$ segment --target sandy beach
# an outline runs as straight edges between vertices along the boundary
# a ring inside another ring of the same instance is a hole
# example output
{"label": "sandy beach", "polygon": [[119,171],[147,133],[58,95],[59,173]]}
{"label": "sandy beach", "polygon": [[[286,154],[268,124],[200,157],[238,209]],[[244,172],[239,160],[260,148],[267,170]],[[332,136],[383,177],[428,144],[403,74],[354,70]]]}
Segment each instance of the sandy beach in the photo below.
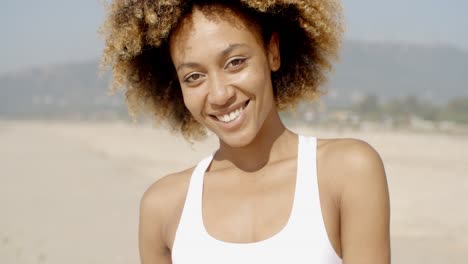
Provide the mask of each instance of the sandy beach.
{"label": "sandy beach", "polygon": [[[0,264],[27,264],[31,263],[70,264],[139,263],[137,240],[138,209],[140,197],[149,185],[167,173],[184,169],[216,149],[217,143],[214,137],[192,144],[166,130],[149,125],[114,122],[102,123],[74,122],[0,121]],[[465,152],[468,148],[468,136],[431,133],[377,131],[336,131],[308,128],[294,128],[296,132],[321,137],[354,137],[368,141],[381,155],[386,168],[391,198],[392,263],[464,264],[468,258],[468,159]]]}

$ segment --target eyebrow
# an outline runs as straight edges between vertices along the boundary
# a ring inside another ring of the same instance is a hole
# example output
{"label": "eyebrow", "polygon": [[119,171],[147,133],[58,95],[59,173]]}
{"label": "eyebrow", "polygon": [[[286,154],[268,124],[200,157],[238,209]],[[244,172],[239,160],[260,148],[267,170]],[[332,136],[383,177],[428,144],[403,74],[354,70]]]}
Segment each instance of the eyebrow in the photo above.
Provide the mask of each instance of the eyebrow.
{"label": "eyebrow", "polygon": [[191,68],[195,68],[200,65],[196,63],[182,63],[184,64],[180,64],[176,69],[176,71],[179,71],[181,68],[186,67]]}
{"label": "eyebrow", "polygon": [[[235,44],[231,44],[225,49],[221,52],[220,57],[224,57],[226,56],[234,50],[241,47],[248,47],[248,45],[244,44],[237,43]],[[179,65],[176,69],[176,71],[179,71],[182,67],[195,68],[199,66],[199,64],[197,63],[189,62],[187,63],[183,63]]]}
{"label": "eyebrow", "polygon": [[235,43],[237,44],[230,44],[226,49],[222,51],[221,56],[225,56],[227,55],[237,48],[242,47],[249,47],[245,44]]}

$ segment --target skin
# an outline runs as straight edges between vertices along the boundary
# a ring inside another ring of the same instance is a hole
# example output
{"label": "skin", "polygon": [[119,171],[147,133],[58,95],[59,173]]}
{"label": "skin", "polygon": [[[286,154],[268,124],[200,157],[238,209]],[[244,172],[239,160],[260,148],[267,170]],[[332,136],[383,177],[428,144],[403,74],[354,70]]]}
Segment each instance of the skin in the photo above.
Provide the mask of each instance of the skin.
{"label": "skin", "polygon": [[[275,108],[270,75],[280,67],[279,40],[275,33],[267,45],[263,45],[258,30],[248,25],[239,17],[234,15],[239,23],[208,19],[196,8],[192,16],[192,23],[177,30],[171,37],[170,43],[171,55],[181,85],[185,104],[195,118],[218,136],[221,145],[204,177],[203,211],[203,222],[208,233],[216,239],[236,243],[256,242],[270,238],[280,231],[288,221],[293,200],[296,172],[297,150],[297,136],[283,125]],[[319,139],[317,149],[318,179],[323,218],[330,242],[343,263],[390,263],[389,220],[389,196],[384,168],[378,153],[365,142],[354,139]],[[168,175],[154,183],[145,193],[141,201],[139,233],[140,256],[143,264],[157,264],[171,263],[171,252],[189,184],[189,180],[194,168],[190,168],[184,171]],[[215,117],[249,102],[239,118],[231,124],[226,124]]]}

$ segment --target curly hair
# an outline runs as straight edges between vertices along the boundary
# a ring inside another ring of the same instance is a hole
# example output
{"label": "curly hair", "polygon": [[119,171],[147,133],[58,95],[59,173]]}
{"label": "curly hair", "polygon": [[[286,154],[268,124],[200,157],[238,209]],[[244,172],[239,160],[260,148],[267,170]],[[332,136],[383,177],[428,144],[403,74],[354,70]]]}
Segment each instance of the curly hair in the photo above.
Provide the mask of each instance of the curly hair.
{"label": "curly hair", "polygon": [[100,31],[106,39],[100,67],[112,66],[113,80],[110,87],[111,91],[124,87],[130,115],[134,118],[141,112],[150,112],[158,121],[167,121],[174,130],[179,131],[187,138],[201,138],[206,134],[205,129],[192,116],[184,104],[181,89],[170,57],[168,40],[172,31],[176,29],[181,19],[191,14],[194,7],[204,8],[203,12],[212,12],[209,7],[217,4],[236,11],[260,28],[264,42],[275,32],[279,35],[280,43],[281,69],[271,74],[277,110],[282,110],[295,106],[301,99],[315,99],[321,92],[318,87],[326,81],[328,72],[332,70],[332,63],[337,57],[343,31],[341,6],[337,0],[234,0],[226,1],[204,0],[114,0],[107,8],[107,17]]}

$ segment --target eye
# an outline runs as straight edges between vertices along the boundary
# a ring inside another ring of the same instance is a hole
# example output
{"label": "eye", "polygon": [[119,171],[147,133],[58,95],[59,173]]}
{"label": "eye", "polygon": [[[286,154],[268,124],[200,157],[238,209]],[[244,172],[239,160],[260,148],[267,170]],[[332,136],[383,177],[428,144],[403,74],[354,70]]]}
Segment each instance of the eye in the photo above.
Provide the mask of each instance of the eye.
{"label": "eye", "polygon": [[236,57],[238,58],[234,58],[228,62],[226,68],[237,68],[244,64],[244,63],[246,60],[246,58],[242,58]]}
{"label": "eye", "polygon": [[202,74],[198,73],[193,73],[188,75],[184,78],[184,82],[195,82],[201,79],[202,78]]}

